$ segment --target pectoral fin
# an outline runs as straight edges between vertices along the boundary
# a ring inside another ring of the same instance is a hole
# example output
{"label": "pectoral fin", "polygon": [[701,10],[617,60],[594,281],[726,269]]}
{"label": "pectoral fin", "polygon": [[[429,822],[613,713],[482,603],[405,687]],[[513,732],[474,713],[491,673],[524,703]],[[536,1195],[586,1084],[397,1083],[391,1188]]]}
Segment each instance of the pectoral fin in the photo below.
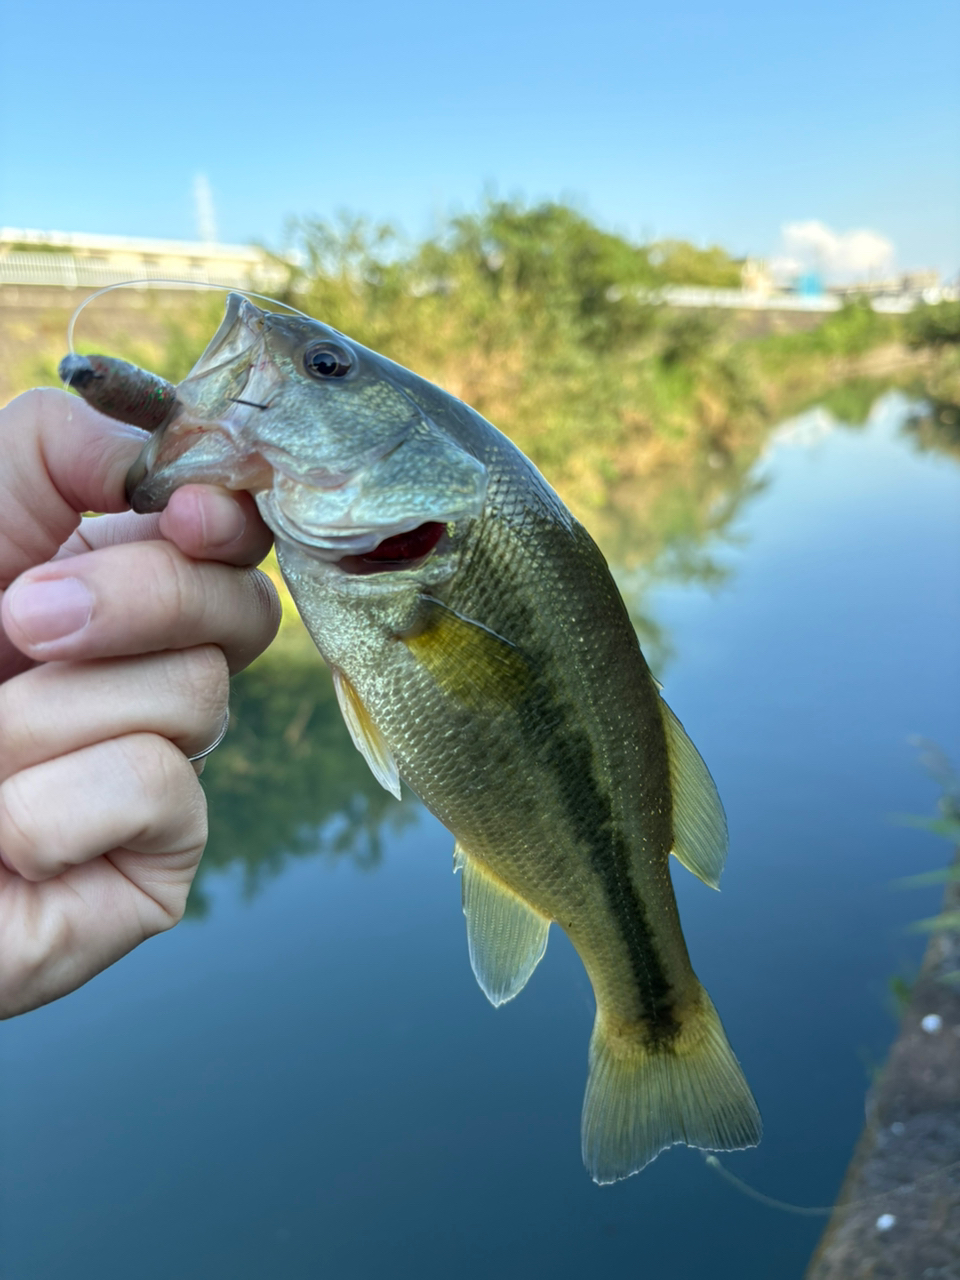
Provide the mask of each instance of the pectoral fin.
{"label": "pectoral fin", "polygon": [[364,757],[377,781],[397,798],[401,798],[400,780],[396,761],[391,751],[348,678],[338,668],[332,668],[334,685],[339,705],[346,725],[354,744]]}
{"label": "pectoral fin", "polygon": [[666,703],[661,700],[668,750],[673,801],[674,854],[685,867],[712,888],[718,888],[726,856],[728,841],[726,818],[716,787],[705,764],[677,718]]}
{"label": "pectoral fin", "polygon": [[409,650],[426,668],[440,686],[454,698],[471,709],[484,709],[496,704],[516,705],[532,677],[531,666],[526,656],[509,641],[475,620],[464,617],[438,600],[423,596],[417,628],[402,637]]}
{"label": "pectoral fin", "polygon": [[523,988],[545,952],[550,922],[534,910],[476,859],[471,857],[457,844],[454,853],[454,870],[462,870],[462,898],[471,964],[480,987],[494,1006],[499,1006],[516,996]]}

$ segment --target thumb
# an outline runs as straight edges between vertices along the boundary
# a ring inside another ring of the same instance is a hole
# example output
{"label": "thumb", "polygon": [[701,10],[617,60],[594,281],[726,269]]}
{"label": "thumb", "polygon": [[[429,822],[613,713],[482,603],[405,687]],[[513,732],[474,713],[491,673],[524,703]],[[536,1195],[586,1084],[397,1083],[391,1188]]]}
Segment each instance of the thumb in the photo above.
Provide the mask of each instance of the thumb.
{"label": "thumb", "polygon": [[77,527],[83,511],[116,512],[127,508],[124,486],[126,473],[148,437],[143,431],[100,415],[81,400],[58,389],[29,390],[0,411],[0,591],[27,569],[50,559]]}

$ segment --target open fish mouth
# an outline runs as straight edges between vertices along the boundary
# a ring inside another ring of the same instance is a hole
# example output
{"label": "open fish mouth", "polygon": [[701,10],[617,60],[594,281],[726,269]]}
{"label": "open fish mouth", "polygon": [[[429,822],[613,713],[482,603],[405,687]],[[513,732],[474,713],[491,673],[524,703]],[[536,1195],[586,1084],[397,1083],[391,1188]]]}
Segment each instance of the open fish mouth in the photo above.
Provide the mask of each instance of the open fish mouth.
{"label": "open fish mouth", "polygon": [[357,575],[366,575],[419,567],[435,550],[442,549],[448,526],[432,520],[406,532],[387,537],[366,554],[343,556],[335,563],[344,572]]}
{"label": "open fish mouth", "polygon": [[429,478],[419,485],[411,483],[403,453],[417,450],[415,441],[391,451],[339,485],[322,489],[302,482],[274,464],[272,483],[255,494],[261,516],[280,538],[297,545],[314,559],[334,564],[351,574],[383,573],[390,569],[415,567],[435,551],[444,549],[444,534],[448,526],[479,516],[484,506],[488,479],[485,467],[479,461],[438,441],[423,459],[423,474]]}

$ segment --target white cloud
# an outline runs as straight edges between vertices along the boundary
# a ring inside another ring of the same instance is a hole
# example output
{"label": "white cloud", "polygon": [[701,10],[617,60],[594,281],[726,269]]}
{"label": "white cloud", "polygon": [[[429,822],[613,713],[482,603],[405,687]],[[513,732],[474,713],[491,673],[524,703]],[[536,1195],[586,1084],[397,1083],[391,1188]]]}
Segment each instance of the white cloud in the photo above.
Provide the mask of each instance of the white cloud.
{"label": "white cloud", "polygon": [[866,228],[839,233],[817,220],[787,224],[781,228],[785,254],[771,261],[771,268],[776,277],[785,279],[807,271],[812,271],[833,283],[882,277],[890,273],[894,266],[895,249],[891,240],[877,232]]}

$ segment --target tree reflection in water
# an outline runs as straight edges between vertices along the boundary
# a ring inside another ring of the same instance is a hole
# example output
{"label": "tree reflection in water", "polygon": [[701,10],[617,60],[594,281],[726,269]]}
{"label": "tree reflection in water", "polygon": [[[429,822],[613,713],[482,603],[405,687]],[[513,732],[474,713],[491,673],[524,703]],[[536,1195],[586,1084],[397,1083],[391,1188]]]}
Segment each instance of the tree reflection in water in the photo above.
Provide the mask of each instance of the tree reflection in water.
{"label": "tree reflection in water", "polygon": [[651,475],[645,482],[619,486],[608,504],[588,523],[611,566],[652,671],[662,673],[672,656],[671,639],[647,607],[647,595],[655,585],[666,582],[720,588],[731,572],[717,552],[737,542],[734,524],[743,507],[766,486],[753,472],[767,434],[762,433],[734,453],[717,448],[682,470],[666,468]]}
{"label": "tree reflection in water", "polygon": [[904,430],[921,451],[931,450],[960,458],[960,406],[951,402],[931,399],[923,403],[907,419]]}
{"label": "tree reflection in water", "polygon": [[[230,731],[223,745],[209,758],[202,780],[210,803],[210,839],[187,911],[197,917],[208,909],[202,885],[211,872],[242,866],[246,892],[252,895],[291,858],[306,856],[348,857],[362,868],[374,869],[381,859],[384,824],[393,832],[416,820],[417,805],[412,795],[402,805],[380,787],[349,739],[341,718],[329,673],[299,623],[290,622],[269,652],[233,681]],[[745,505],[766,486],[754,469],[768,435],[764,431],[735,453],[717,450],[697,459],[680,474],[675,467],[651,475],[642,486],[612,486],[608,500],[587,522],[614,570],[653,672],[662,672],[671,655],[670,639],[644,605],[650,588],[665,581],[721,587],[731,571],[718,551],[737,542],[736,522]],[[951,406],[919,406],[905,429],[919,449],[957,450],[956,410]],[[866,422],[884,386],[863,380],[820,402],[842,426],[856,427]]]}
{"label": "tree reflection in water", "polygon": [[[400,805],[379,786],[345,732],[329,673],[300,624],[289,622],[272,649],[232,683],[230,730],[222,746],[209,758],[202,778],[210,809],[210,838],[188,906],[188,914],[202,917],[208,906],[203,887],[206,876],[229,867],[243,867],[245,890],[251,896],[293,856],[348,857],[364,868],[376,868],[382,853],[381,833],[384,822],[394,831],[415,820],[416,804],[412,796]],[[759,488],[749,473],[761,440],[747,455],[704,459],[692,473],[671,471],[652,477],[642,496],[633,489],[611,493],[609,503],[589,522],[616,574],[651,665],[661,670],[670,650],[669,638],[644,611],[643,598],[651,583],[668,579],[718,585],[726,574],[712,554],[742,506]]]}
{"label": "tree reflection in water", "polygon": [[202,778],[210,809],[210,838],[188,906],[188,914],[201,917],[208,908],[202,885],[206,876],[229,867],[242,867],[246,892],[253,896],[266,880],[281,871],[289,858],[307,856],[348,857],[364,869],[376,868],[381,858],[384,823],[394,832],[416,819],[413,803],[399,803],[379,786],[350,740],[341,718],[329,672],[303,631],[290,627],[264,656],[232,682],[230,730],[222,746],[209,758]]}

